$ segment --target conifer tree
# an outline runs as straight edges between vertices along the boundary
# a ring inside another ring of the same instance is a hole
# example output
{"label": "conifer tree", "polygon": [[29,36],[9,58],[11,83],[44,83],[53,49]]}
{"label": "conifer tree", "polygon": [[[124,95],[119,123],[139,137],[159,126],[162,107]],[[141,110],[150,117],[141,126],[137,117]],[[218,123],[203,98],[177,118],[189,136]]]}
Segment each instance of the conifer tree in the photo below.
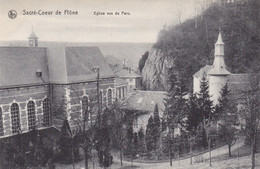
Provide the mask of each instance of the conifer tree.
{"label": "conifer tree", "polygon": [[148,152],[150,158],[151,151],[155,148],[155,146],[153,137],[153,133],[154,123],[153,116],[150,116],[146,129],[146,138],[145,136],[146,144],[146,148]]}
{"label": "conifer tree", "polygon": [[203,146],[207,146],[207,143],[209,135],[210,124],[212,119],[213,111],[213,100],[212,102],[211,97],[209,94],[209,87],[208,82],[206,76],[207,76],[205,72],[204,73],[200,83],[200,91],[198,94],[198,110],[200,113],[201,118],[202,116],[202,133],[205,133],[206,133],[206,137],[202,134],[203,138],[202,139],[203,142],[202,143]]}
{"label": "conifer tree", "polygon": [[195,94],[191,93],[190,92],[189,97],[187,104],[187,112],[188,112],[186,124],[186,128],[191,134],[196,135],[196,132],[199,126],[202,121],[202,117],[198,109],[197,102],[197,96]]}
{"label": "conifer tree", "polygon": [[144,153],[145,151],[145,137],[143,128],[141,127],[138,132],[138,148],[141,153]]}
{"label": "conifer tree", "polygon": [[250,143],[251,149],[251,168],[253,169],[257,166],[255,166],[256,161],[255,156],[257,146],[257,137],[259,136],[260,126],[260,87],[259,83],[260,81],[259,76],[254,75],[250,74],[249,80],[250,84],[250,89],[246,92],[243,94],[245,98],[245,101],[241,111],[241,114],[246,121],[246,125],[244,131],[244,133],[248,142]]}
{"label": "conifer tree", "polygon": [[109,109],[106,108],[103,113],[101,119],[101,124],[100,128],[97,128],[96,131],[96,138],[97,142],[96,144],[96,148],[98,152],[99,163],[101,166],[108,167],[112,164],[112,157],[110,151],[110,127],[108,123],[108,119]]}
{"label": "conifer tree", "polygon": [[170,143],[168,147],[169,148],[170,160],[170,165],[172,165],[172,150],[171,145],[173,138],[175,129],[183,126],[184,122],[183,120],[186,115],[186,101],[183,97],[185,93],[183,91],[184,86],[181,82],[180,77],[178,79],[172,67],[171,69],[170,67],[169,72],[168,83],[167,96],[165,100],[165,109],[164,118],[166,118],[166,120],[168,131],[168,138],[167,136],[168,141],[166,142]]}
{"label": "conifer tree", "polygon": [[136,156],[136,154],[137,154],[139,150],[138,143],[138,136],[137,132],[134,132],[133,139],[133,147],[132,156]]}
{"label": "conifer tree", "polygon": [[214,114],[215,118],[217,118],[218,119],[221,115],[222,114],[226,111],[225,110],[227,107],[229,103],[229,99],[228,99],[230,92],[230,90],[228,88],[227,82],[223,87],[220,92],[220,98],[218,100],[218,104],[216,106]]}
{"label": "conifer tree", "polygon": [[227,145],[228,145],[229,155],[231,158],[231,146],[234,145],[237,139],[237,135],[239,131],[238,128],[237,130],[239,124],[238,121],[238,113],[236,103],[231,100],[230,95],[229,97],[230,92],[228,89],[228,87],[227,82],[223,87],[220,93],[221,93],[221,97],[220,95],[218,106],[217,104],[216,109],[217,119],[221,120],[219,122],[220,129],[219,130],[220,137],[221,136],[224,140]]}
{"label": "conifer tree", "polygon": [[153,132],[154,140],[155,144],[157,144],[161,133],[161,126],[160,126],[161,124],[159,115],[158,104],[156,104],[154,110],[154,121]]}

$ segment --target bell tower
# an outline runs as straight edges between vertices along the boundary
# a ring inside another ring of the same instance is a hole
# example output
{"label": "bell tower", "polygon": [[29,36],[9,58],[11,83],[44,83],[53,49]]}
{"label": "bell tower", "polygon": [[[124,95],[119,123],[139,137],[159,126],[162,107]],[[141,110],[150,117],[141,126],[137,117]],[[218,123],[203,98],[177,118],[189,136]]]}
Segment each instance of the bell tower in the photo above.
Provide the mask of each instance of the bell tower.
{"label": "bell tower", "polygon": [[220,92],[223,86],[227,83],[228,77],[231,73],[226,69],[226,66],[224,60],[224,44],[222,40],[221,30],[219,27],[219,32],[217,41],[215,44],[215,57],[214,62],[212,66],[211,70],[209,70],[207,74],[209,79],[209,92],[211,96],[212,94],[213,103],[216,104],[218,103],[218,100],[220,96]]}
{"label": "bell tower", "polygon": [[38,38],[34,32],[32,27],[32,31],[29,37],[28,38],[29,46],[32,47],[38,47]]}
{"label": "bell tower", "polygon": [[219,32],[217,42],[215,44],[215,57],[213,65],[215,69],[219,70],[221,69],[225,69],[226,65],[225,67],[224,56],[224,44],[222,40],[221,29],[222,28],[219,28]]}

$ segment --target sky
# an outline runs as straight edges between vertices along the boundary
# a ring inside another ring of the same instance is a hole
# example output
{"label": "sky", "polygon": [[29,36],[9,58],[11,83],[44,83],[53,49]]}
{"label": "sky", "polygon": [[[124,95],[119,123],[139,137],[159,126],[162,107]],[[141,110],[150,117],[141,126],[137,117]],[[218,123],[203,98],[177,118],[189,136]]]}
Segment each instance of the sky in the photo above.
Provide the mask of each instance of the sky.
{"label": "sky", "polygon": [[[147,42],[152,43],[156,42],[158,33],[163,27],[163,25],[169,25],[178,24],[178,13],[181,18],[181,21],[185,21],[188,18],[190,18],[196,14],[195,10],[201,0],[0,0],[0,24],[0,41],[15,40],[27,40],[28,37],[33,29],[39,40],[46,41],[62,41],[85,42]],[[52,15],[41,15],[37,14],[31,15],[23,15],[26,13],[32,11],[38,12],[39,10],[47,12],[48,11],[52,11]],[[9,10],[14,10],[18,13],[16,19],[9,19],[8,14]],[[63,10],[77,11],[78,15],[65,15]],[[57,10],[61,11],[61,15],[56,15]],[[95,13],[105,13],[105,15],[95,15]],[[107,15],[107,12],[112,12],[114,15]],[[125,13],[129,13],[131,15],[122,15]],[[119,12],[119,15],[115,15],[115,12]]]}

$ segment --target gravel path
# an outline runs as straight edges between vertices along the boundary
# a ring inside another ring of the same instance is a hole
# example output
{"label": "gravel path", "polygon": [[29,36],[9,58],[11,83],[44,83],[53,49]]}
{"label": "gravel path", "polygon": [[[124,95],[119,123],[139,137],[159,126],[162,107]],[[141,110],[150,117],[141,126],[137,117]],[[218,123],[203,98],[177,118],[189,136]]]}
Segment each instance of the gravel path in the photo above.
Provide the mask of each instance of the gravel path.
{"label": "gravel path", "polygon": [[[230,159],[219,161],[212,161],[212,167],[209,166],[209,153],[207,152],[202,154],[201,154],[192,158],[192,165],[190,165],[190,158],[182,159],[179,161],[173,161],[173,166],[171,167],[168,162],[154,163],[147,163],[139,161],[140,162],[133,161],[133,165],[130,161],[123,161],[123,167],[121,167],[120,163],[120,159],[114,155],[113,164],[110,168],[111,169],[131,169],[135,168],[150,169],[166,169],[170,168],[179,169],[199,169],[197,168],[204,169],[212,168],[221,169],[243,168],[250,168],[250,156],[248,156],[237,158]],[[211,151],[211,158],[223,155],[228,153],[228,148],[227,146],[223,146],[219,148]],[[236,142],[236,144],[232,146],[232,150],[236,150],[244,145],[243,140],[244,139],[241,139]],[[60,164],[55,168],[58,169],[72,169],[72,165],[60,165]],[[75,165],[77,169],[84,169],[84,161],[81,161]],[[255,167],[260,169],[260,154],[256,154],[256,159],[257,167]],[[98,164],[99,163],[95,162],[95,169],[99,169],[102,167],[97,166]],[[199,159],[203,159],[204,163],[198,163],[197,160]],[[90,161],[89,169],[93,169],[92,162]]]}

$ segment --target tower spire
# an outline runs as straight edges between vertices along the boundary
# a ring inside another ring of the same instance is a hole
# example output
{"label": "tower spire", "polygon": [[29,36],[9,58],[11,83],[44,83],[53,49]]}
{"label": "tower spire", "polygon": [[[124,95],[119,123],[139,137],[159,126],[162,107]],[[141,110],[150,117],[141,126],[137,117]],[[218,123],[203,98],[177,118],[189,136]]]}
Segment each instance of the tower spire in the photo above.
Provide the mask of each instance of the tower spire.
{"label": "tower spire", "polygon": [[[218,38],[216,44],[223,44],[224,45],[222,38],[221,31],[221,27],[219,27],[219,31]],[[223,46],[223,48],[224,48],[224,47]]]}
{"label": "tower spire", "polygon": [[213,69],[208,73],[211,74],[216,74],[214,75],[219,74],[217,75],[221,74],[223,75],[224,74],[231,74],[226,70],[226,66],[224,60],[224,43],[222,39],[221,30],[221,28],[219,28],[219,31],[218,38],[215,44],[215,51],[214,55],[215,55],[213,66]]}
{"label": "tower spire", "polygon": [[38,45],[38,38],[34,32],[33,29],[33,24],[31,28],[32,28],[32,31],[29,37],[28,38],[29,42],[29,46],[33,47],[37,47]]}

